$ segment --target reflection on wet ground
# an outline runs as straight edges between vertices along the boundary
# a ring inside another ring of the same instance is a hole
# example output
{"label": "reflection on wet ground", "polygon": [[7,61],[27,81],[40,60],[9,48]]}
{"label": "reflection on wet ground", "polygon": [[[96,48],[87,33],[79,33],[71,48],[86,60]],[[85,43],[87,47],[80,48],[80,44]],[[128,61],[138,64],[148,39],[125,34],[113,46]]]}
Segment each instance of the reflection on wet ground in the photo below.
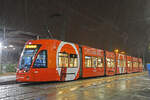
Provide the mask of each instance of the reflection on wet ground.
{"label": "reflection on wet ground", "polygon": [[104,81],[103,82],[103,78],[100,78],[81,80],[69,82],[57,82],[41,84],[22,84],[6,85],[0,86],[0,99],[9,99],[11,100],[16,99],[20,100],[21,99],[25,99],[30,100],[28,99],[41,100],[150,100],[150,77],[147,76],[149,75],[142,75],[144,76],[139,76],[129,77],[123,78],[119,80],[112,81],[113,79],[111,77]]}

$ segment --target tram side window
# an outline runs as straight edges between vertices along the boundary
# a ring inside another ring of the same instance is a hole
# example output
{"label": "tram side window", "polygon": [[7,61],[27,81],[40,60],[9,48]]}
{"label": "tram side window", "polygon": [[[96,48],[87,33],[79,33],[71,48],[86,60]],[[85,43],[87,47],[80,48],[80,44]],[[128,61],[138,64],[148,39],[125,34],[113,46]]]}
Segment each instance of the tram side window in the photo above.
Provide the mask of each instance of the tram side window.
{"label": "tram side window", "polygon": [[111,61],[111,67],[115,67],[115,62],[112,58]]}
{"label": "tram side window", "polygon": [[137,62],[133,62],[133,67],[137,67]]}
{"label": "tram side window", "polygon": [[132,62],[130,61],[128,61],[128,67],[132,67]]}
{"label": "tram side window", "polygon": [[85,56],[85,67],[89,68],[90,66],[91,68],[91,57],[89,56]]}
{"label": "tram side window", "polygon": [[142,67],[142,63],[140,61],[139,63],[139,67]]}
{"label": "tram side window", "polygon": [[123,67],[123,60],[118,60],[120,61],[119,65],[120,63],[120,67]]}
{"label": "tram side window", "polygon": [[78,58],[75,58],[74,61],[74,66],[77,67],[78,67]]}
{"label": "tram side window", "polygon": [[68,67],[68,54],[66,53],[61,53],[60,51],[58,60],[59,64],[59,67]]}
{"label": "tram side window", "polygon": [[123,60],[123,67],[126,67],[126,62],[127,61]]}
{"label": "tram side window", "polygon": [[136,67],[136,62],[133,62],[133,66]]}
{"label": "tram side window", "polygon": [[103,58],[98,57],[97,66],[98,67],[103,67]]}
{"label": "tram side window", "polygon": [[97,67],[97,58],[96,57],[92,57],[92,67]]}
{"label": "tram side window", "polygon": [[111,59],[110,58],[106,58],[108,68],[109,67],[111,67]]}
{"label": "tram side window", "polygon": [[75,54],[70,54],[70,55],[69,59],[70,57],[69,61],[70,67],[77,67],[78,65],[77,55]]}
{"label": "tram side window", "polygon": [[46,50],[42,50],[42,52],[41,50],[37,57],[34,64],[34,68],[46,68],[47,66],[47,51]]}
{"label": "tram side window", "polygon": [[120,64],[120,60],[117,60],[117,66],[118,66],[122,65]]}
{"label": "tram side window", "polygon": [[136,67],[138,67],[138,62],[136,62]]}
{"label": "tram side window", "polygon": [[125,67],[126,65],[126,61],[124,60],[118,60],[120,61],[119,64],[120,67]]}

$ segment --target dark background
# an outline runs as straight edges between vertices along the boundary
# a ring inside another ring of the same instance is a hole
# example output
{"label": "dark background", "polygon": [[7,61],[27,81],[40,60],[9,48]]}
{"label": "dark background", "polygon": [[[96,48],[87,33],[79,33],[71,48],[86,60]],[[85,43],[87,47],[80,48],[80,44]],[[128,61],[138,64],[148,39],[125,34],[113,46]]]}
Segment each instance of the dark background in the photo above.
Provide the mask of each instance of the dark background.
{"label": "dark background", "polygon": [[[16,48],[14,49],[8,48],[3,50],[3,62],[9,61],[12,63],[17,63],[21,52],[25,42],[30,39],[36,39],[37,35],[43,38],[49,38],[48,29],[49,29],[53,37],[53,38],[68,41],[93,47],[107,50],[112,51],[117,48],[121,51],[125,51],[126,54],[138,57],[142,57],[147,62],[149,62],[149,50],[148,50],[150,38],[150,0],[0,0],[0,40],[4,43],[2,44],[7,46],[11,44]],[[6,29],[6,33],[4,36],[4,29]]]}

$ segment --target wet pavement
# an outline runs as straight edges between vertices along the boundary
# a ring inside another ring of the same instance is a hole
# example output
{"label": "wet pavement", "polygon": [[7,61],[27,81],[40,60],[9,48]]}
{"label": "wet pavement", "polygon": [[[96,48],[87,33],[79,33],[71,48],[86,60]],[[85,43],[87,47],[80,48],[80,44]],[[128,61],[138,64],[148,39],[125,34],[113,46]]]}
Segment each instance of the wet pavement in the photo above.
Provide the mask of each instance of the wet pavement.
{"label": "wet pavement", "polygon": [[16,80],[16,75],[11,75],[7,76],[1,76],[0,79],[0,83],[3,82],[9,81]]}
{"label": "wet pavement", "polygon": [[0,99],[7,100],[55,100],[150,100],[150,78],[147,74],[145,75],[135,76],[131,74],[131,75],[128,76],[124,75],[120,75],[116,77],[110,77],[106,78],[100,77],[80,80],[68,82],[54,82],[44,83],[28,84],[22,83],[18,84],[0,85]]}
{"label": "wet pavement", "polygon": [[16,75],[14,74],[12,75],[8,75],[0,76],[0,85],[9,84],[15,84],[16,82]]}

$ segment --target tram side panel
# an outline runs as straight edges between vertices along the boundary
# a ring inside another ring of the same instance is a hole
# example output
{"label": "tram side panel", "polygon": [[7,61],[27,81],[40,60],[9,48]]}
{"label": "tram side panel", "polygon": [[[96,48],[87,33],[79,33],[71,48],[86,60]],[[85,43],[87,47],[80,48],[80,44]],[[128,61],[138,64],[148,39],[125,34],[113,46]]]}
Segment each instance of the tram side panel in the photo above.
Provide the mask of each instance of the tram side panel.
{"label": "tram side panel", "polygon": [[115,74],[122,74],[126,73],[126,69],[127,71],[126,66],[126,55],[121,54],[117,53],[116,54],[116,67],[117,73]]}
{"label": "tram side panel", "polygon": [[100,76],[104,76],[105,74],[105,68],[104,61],[105,63],[104,56],[104,50],[98,49],[97,50],[97,65],[98,69],[100,72]]}
{"label": "tram side panel", "polygon": [[133,72],[138,72],[138,58],[134,57],[132,57],[133,65],[132,73]]}
{"label": "tram side panel", "polygon": [[106,73],[105,71],[106,76],[110,76],[115,75],[116,69],[116,68],[115,64],[116,66],[115,61],[115,56],[114,52],[105,51],[105,54],[106,58],[105,56],[106,62],[105,66],[106,70],[105,68]]}
{"label": "tram side panel", "polygon": [[[46,77],[49,78],[50,81],[54,81],[52,80],[57,81],[62,81],[62,77],[63,67],[67,66],[66,65],[66,62],[62,63],[60,59],[60,57],[61,55],[63,60],[63,57],[66,55],[64,54],[60,55],[61,51],[59,53],[58,49],[61,42],[62,41],[54,40],[53,40],[50,46],[50,42],[48,46],[49,47],[48,58],[49,70],[48,68],[49,72],[50,73],[47,73]],[[65,80],[64,78],[63,81]]]}
{"label": "tram side panel", "polygon": [[131,56],[127,56],[126,64],[127,68],[127,73],[132,73],[132,64],[133,66],[132,61],[132,57]]}
{"label": "tram side panel", "polygon": [[86,46],[82,46],[82,52],[83,50],[82,55],[83,60],[82,58],[83,63],[82,61],[83,65],[82,63],[83,66],[82,71],[83,69],[82,77],[91,77],[100,76],[104,76],[104,51],[99,49],[91,48]]}
{"label": "tram side panel", "polygon": [[[59,54],[59,52],[57,52],[60,44],[62,42],[58,40],[52,40],[50,41],[46,41],[46,46],[44,43],[40,43],[39,41],[36,42],[42,45],[44,45],[48,48],[47,53],[47,66],[49,67],[45,68],[36,68],[32,69],[36,72],[37,72],[39,73],[35,73],[33,76],[36,78],[35,81],[65,81],[65,79],[64,75],[61,74],[65,74],[62,72],[65,72],[66,69],[63,69],[68,67],[67,62],[62,63],[60,57],[61,50]],[[66,53],[62,54],[61,55],[61,56],[66,57],[67,57],[67,53],[65,54]],[[44,80],[41,79],[45,78],[44,79]],[[45,69],[46,71],[43,70]],[[64,77],[63,79],[61,78]]]}
{"label": "tram side panel", "polygon": [[59,45],[57,46],[55,51],[57,52],[54,54],[56,57],[56,70],[59,76],[59,81],[66,81],[75,80],[79,78],[80,64],[80,60],[79,45],[72,43],[60,41]]}
{"label": "tram side panel", "polygon": [[139,71],[140,72],[144,71],[143,70],[142,58],[138,58]]}
{"label": "tram side panel", "polygon": [[137,61],[136,62],[136,72],[139,72],[139,58],[136,57]]}
{"label": "tram side panel", "polygon": [[45,81],[60,81],[60,77],[59,72],[55,69],[57,68],[56,59],[59,59],[56,57],[57,51],[57,49],[61,41],[55,40],[50,40],[52,41],[48,41],[47,44],[48,49],[47,56],[47,66],[48,64],[47,72],[41,72],[46,75],[43,77],[46,77]]}
{"label": "tram side panel", "polygon": [[[54,45],[52,43],[54,42],[51,40],[31,40],[27,42],[25,46],[25,50],[24,50],[20,59],[23,60],[19,62],[19,65],[18,70],[16,75],[17,79],[15,79],[19,82],[34,82],[51,81],[57,81],[56,66],[56,65],[50,62],[56,62],[55,57],[56,59],[55,55],[53,55],[50,53],[55,53],[55,51],[53,52],[53,50],[49,49],[49,48]],[[26,65],[29,64],[28,69],[27,69]],[[30,60],[29,58],[34,58],[31,61]],[[30,64],[29,61],[33,62]],[[32,55],[33,53],[37,53],[33,55]],[[54,58],[52,59],[50,61],[50,58]],[[39,45],[41,46],[38,46]]]}

